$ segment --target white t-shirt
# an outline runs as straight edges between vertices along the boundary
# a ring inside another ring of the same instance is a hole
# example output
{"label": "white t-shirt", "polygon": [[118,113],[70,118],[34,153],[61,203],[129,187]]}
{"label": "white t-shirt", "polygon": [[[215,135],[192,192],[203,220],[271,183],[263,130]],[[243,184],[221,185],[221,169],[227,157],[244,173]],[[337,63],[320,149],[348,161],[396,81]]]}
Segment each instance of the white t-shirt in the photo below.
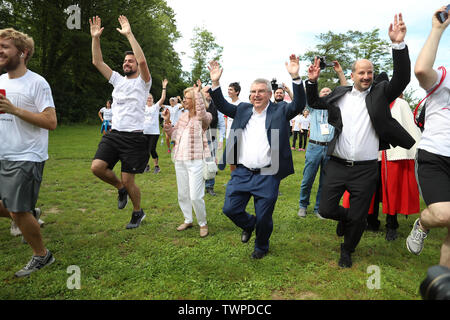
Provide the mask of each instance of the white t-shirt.
{"label": "white t-shirt", "polygon": [[180,104],[176,104],[176,105],[172,107],[171,105],[167,106],[168,111],[169,109],[170,115],[170,119],[172,126],[176,126],[175,125],[177,122],[181,113],[181,108],[180,110],[181,105]]}
{"label": "white t-shirt", "polygon": [[[293,130],[296,131],[300,131],[300,119],[301,115],[298,115],[291,120],[293,123],[294,121],[293,126]],[[292,126],[292,123],[291,124]]]}
{"label": "white t-shirt", "polygon": [[[446,78],[438,89],[431,95],[427,98],[424,129],[421,140],[417,148],[425,150],[429,152],[447,157],[450,157],[450,76],[447,74]],[[434,89],[439,83],[442,77],[442,73],[440,70],[436,70],[438,76],[437,81],[430,91]]]}
{"label": "white t-shirt", "polygon": [[145,117],[144,124],[144,134],[153,135],[158,135],[160,134],[159,121],[159,113],[161,106],[157,103],[152,106],[150,106],[146,105],[144,113]]}
{"label": "white t-shirt", "polygon": [[310,122],[310,118],[309,114],[306,118],[302,115],[301,114],[299,119],[300,123],[300,128],[303,130],[309,130]]}
{"label": "white t-shirt", "polygon": [[100,109],[100,113],[104,114],[103,115],[103,120],[110,121],[111,123],[112,117],[112,108],[108,108],[104,107]]}
{"label": "white t-shirt", "polygon": [[143,131],[144,125],[144,113],[146,102],[151,86],[151,80],[146,84],[140,75],[134,79],[128,79],[116,72],[114,70],[109,81],[114,87],[112,94],[113,99],[112,110],[112,130],[129,132],[136,131]]}
{"label": "white t-shirt", "polygon": [[[20,119],[12,114],[0,114],[0,160],[42,162],[48,160],[48,130],[36,126]],[[5,89],[7,98],[15,106],[34,113],[39,113],[50,107],[55,108],[50,86],[46,80],[41,76],[29,70],[28,69],[24,76],[16,79],[10,79],[7,73],[0,76],[0,89]]]}

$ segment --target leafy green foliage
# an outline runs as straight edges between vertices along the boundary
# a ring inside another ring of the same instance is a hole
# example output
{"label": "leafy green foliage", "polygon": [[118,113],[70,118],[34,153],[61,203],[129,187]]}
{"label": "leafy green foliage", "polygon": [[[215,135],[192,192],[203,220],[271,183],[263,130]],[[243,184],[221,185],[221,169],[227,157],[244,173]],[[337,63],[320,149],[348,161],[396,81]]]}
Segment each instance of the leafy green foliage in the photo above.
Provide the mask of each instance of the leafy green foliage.
{"label": "leafy green foliage", "polygon": [[[375,29],[369,32],[349,31],[345,33],[334,33],[331,31],[316,36],[318,43],[313,50],[308,50],[300,59],[306,61],[314,61],[314,56],[325,56],[326,60],[330,63],[335,60],[339,62],[348,79],[350,75],[352,65],[356,60],[363,59],[369,59],[374,65],[374,72],[377,74],[384,71],[390,74],[393,69],[389,42],[379,38],[379,29]],[[328,87],[332,89],[338,86],[338,82],[335,71],[331,66],[322,70],[319,80],[319,88]]]}
{"label": "leafy green foliage", "polygon": [[192,59],[193,61],[192,66],[193,68],[191,74],[191,82],[194,83],[199,79],[204,83],[207,83],[209,80],[209,72],[207,68],[207,63],[213,60],[219,61],[222,55],[223,47],[217,44],[214,35],[203,27],[194,27],[194,35],[191,41],[191,47],[194,51]]}

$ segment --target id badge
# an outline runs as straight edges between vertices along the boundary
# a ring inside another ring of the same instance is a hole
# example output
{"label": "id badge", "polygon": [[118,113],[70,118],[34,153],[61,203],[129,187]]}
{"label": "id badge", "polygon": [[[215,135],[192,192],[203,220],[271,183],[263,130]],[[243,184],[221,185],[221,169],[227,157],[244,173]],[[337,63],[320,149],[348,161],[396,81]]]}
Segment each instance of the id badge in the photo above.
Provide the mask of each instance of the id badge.
{"label": "id badge", "polygon": [[327,135],[331,132],[329,132],[329,127],[328,123],[324,123],[326,124],[320,124],[321,134],[323,135]]}

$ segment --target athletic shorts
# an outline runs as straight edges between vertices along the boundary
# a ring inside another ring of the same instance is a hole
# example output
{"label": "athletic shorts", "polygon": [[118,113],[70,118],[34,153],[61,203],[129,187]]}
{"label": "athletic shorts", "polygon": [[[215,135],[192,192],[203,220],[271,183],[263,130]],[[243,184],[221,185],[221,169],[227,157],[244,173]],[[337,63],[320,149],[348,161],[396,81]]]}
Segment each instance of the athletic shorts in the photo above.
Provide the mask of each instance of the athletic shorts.
{"label": "athletic shorts", "polygon": [[443,156],[428,152],[419,148],[416,157],[416,177],[421,195],[427,205],[428,206],[434,203],[450,201],[450,157]]}
{"label": "athletic shorts", "polygon": [[149,159],[148,144],[147,139],[142,132],[120,132],[116,130],[114,130],[103,136],[98,146],[98,149],[93,160],[97,159],[102,160],[108,163],[108,168],[112,170],[119,160],[121,162],[121,171],[125,173],[136,174],[143,173],[147,165]]}
{"label": "athletic shorts", "polygon": [[0,199],[7,210],[14,213],[31,212],[36,206],[43,175],[43,171],[45,162],[15,161],[0,160]]}

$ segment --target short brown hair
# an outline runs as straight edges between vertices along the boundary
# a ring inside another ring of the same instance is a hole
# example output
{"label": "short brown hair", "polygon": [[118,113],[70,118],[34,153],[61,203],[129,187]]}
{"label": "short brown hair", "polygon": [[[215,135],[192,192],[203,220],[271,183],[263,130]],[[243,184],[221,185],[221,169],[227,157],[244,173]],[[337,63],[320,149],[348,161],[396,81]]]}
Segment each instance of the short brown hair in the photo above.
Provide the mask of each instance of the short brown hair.
{"label": "short brown hair", "polygon": [[12,40],[15,46],[19,51],[24,53],[28,49],[28,53],[25,59],[25,65],[30,60],[34,53],[34,41],[31,37],[24,33],[18,31],[12,28],[0,29],[0,39]]}

